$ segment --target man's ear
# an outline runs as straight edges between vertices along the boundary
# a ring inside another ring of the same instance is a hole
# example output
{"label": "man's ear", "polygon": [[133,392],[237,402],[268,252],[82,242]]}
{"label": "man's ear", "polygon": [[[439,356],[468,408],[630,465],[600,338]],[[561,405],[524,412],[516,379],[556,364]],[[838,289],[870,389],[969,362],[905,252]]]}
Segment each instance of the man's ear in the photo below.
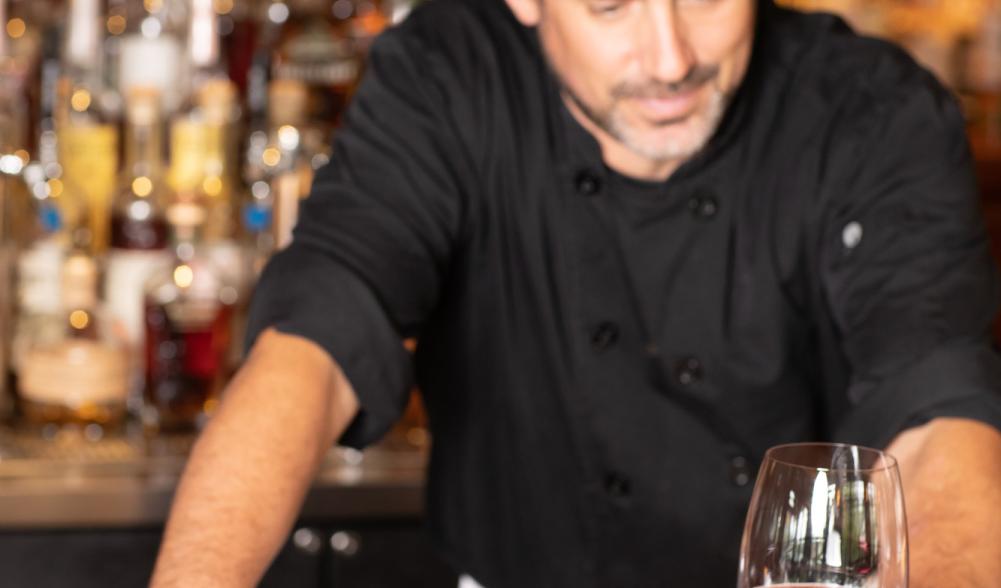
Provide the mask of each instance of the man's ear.
{"label": "man's ear", "polygon": [[527,27],[534,27],[538,25],[540,19],[541,5],[541,0],[506,0],[509,7],[520,22]]}

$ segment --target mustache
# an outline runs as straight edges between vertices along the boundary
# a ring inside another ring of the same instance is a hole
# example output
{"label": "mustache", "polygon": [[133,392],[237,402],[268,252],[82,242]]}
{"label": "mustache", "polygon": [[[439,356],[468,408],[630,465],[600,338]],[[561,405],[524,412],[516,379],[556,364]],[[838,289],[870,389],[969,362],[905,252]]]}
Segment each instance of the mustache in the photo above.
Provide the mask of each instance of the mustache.
{"label": "mustache", "polygon": [[623,82],[613,87],[611,91],[612,97],[618,99],[668,99],[698,88],[715,79],[719,73],[719,65],[696,65],[689,71],[683,79],[673,82],[663,82],[652,80],[641,82]]}

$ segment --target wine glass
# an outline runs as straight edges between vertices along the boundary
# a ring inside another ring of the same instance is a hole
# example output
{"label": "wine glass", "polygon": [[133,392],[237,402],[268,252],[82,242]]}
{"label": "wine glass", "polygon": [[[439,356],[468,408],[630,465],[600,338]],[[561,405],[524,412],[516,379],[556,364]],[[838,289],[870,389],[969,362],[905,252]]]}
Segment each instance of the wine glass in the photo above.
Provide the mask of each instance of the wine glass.
{"label": "wine glass", "polygon": [[801,587],[906,588],[908,579],[907,527],[899,471],[895,459],[882,451],[853,445],[814,443],[779,445],[768,450],[760,469],[747,516],[742,541],[737,588],[756,588],[764,586]]}

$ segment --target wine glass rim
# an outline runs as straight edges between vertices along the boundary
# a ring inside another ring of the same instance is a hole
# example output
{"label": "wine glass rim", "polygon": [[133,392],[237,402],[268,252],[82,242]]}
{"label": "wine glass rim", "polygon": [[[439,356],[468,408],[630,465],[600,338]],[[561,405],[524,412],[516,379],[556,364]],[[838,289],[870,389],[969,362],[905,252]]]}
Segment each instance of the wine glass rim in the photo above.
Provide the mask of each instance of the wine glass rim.
{"label": "wine glass rim", "polygon": [[833,468],[806,465],[775,457],[775,453],[783,449],[802,447],[847,448],[855,448],[862,451],[878,454],[882,461],[882,465],[874,467],[863,467],[853,468],[853,471],[862,472],[875,472],[895,469],[899,466],[896,458],[890,454],[882,450],[861,445],[846,443],[820,442],[794,442],[773,446],[766,451],[764,461],[773,461],[782,465],[811,471],[831,472]]}

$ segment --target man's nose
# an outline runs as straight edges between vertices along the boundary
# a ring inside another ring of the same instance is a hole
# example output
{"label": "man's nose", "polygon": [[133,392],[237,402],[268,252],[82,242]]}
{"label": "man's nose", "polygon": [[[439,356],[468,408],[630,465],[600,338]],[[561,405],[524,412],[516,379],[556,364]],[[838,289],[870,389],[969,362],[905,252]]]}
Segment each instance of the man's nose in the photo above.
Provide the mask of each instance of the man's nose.
{"label": "man's nose", "polygon": [[651,3],[650,13],[644,28],[641,44],[642,60],[645,72],[651,78],[665,82],[678,82],[686,78],[695,64],[695,58],[684,26],[672,2],[668,3]]}

